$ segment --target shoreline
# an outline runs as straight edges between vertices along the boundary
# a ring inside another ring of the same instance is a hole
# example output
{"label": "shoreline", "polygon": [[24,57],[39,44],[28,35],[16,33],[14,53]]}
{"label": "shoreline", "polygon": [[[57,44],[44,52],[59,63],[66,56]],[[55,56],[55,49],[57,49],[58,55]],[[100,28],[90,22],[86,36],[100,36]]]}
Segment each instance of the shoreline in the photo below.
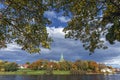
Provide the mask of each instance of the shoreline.
{"label": "shoreline", "polygon": [[51,74],[45,74],[45,71],[44,70],[40,70],[38,71],[22,71],[8,72],[0,72],[0,75],[98,75],[96,74],[100,75],[99,74],[103,75],[101,74],[105,75],[114,74],[118,74],[114,72],[115,73],[92,73],[78,74],[71,74],[70,71],[53,71],[53,73]]}

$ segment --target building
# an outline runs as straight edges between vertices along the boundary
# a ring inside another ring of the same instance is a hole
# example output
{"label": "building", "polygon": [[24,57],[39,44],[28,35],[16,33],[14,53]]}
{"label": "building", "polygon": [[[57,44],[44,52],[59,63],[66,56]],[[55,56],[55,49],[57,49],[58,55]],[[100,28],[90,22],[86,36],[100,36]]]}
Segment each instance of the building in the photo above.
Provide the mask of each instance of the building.
{"label": "building", "polygon": [[62,53],[59,61],[60,62],[66,61],[64,59],[64,58],[63,54]]}
{"label": "building", "polygon": [[50,60],[50,62],[55,62],[56,63],[65,61],[63,54],[61,54],[59,61],[55,60]]}
{"label": "building", "polygon": [[101,72],[106,73],[113,73],[112,69],[106,68],[102,69],[101,68]]}
{"label": "building", "polygon": [[29,65],[27,64],[22,64],[24,65],[19,65],[20,70],[21,69],[25,69],[28,68]]}

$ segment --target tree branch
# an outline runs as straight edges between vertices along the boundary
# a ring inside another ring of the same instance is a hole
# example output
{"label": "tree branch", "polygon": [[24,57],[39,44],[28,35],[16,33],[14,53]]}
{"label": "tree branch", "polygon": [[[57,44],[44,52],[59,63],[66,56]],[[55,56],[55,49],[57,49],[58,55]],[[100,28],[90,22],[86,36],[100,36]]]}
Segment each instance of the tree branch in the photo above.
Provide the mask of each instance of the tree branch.
{"label": "tree branch", "polygon": [[113,1],[115,0],[110,0],[110,2],[120,10],[120,5],[118,5]]}

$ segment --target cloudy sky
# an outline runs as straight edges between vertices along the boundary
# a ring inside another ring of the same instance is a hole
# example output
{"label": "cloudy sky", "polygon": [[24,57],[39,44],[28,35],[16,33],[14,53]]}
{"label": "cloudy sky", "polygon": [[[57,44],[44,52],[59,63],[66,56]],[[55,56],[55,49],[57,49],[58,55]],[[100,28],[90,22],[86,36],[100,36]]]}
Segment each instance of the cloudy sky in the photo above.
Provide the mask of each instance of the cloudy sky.
{"label": "cloudy sky", "polygon": [[67,60],[74,61],[78,59],[85,60],[93,60],[97,62],[104,63],[108,65],[111,65],[115,67],[120,67],[120,43],[116,43],[115,45],[109,45],[108,43],[109,48],[106,50],[96,50],[95,54],[89,55],[89,52],[83,49],[82,44],[80,41],[77,41],[69,39],[65,39],[64,36],[65,35],[62,31],[65,26],[67,25],[66,22],[70,21],[70,18],[61,16],[61,13],[57,14],[53,11],[47,11],[45,14],[45,16],[49,18],[53,23],[51,25],[47,26],[47,30],[49,34],[53,39],[54,41],[51,45],[51,50],[42,48],[41,54],[30,54],[20,49],[20,48],[21,47],[14,43],[12,44],[8,44],[8,47],[0,50],[0,59],[3,60],[7,61],[16,62],[22,64],[28,61],[31,62],[35,61],[39,59],[58,60],[60,59],[60,55],[62,54],[64,55],[64,59]]}

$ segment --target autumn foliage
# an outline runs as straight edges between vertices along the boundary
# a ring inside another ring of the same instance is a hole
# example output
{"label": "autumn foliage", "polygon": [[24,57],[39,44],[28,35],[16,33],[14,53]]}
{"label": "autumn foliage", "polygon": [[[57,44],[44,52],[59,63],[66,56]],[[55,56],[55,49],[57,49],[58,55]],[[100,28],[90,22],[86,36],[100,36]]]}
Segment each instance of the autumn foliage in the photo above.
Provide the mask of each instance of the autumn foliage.
{"label": "autumn foliage", "polygon": [[47,60],[38,60],[30,64],[29,68],[33,70],[52,70],[50,69],[55,70],[67,71],[76,72],[74,71],[78,72],[77,71],[86,73],[84,72],[92,72],[92,73],[96,72],[100,72],[101,68],[102,69],[107,67],[109,67],[104,64],[100,64],[94,61],[89,61],[77,60],[74,62],[67,61],[59,62],[51,62]]}

